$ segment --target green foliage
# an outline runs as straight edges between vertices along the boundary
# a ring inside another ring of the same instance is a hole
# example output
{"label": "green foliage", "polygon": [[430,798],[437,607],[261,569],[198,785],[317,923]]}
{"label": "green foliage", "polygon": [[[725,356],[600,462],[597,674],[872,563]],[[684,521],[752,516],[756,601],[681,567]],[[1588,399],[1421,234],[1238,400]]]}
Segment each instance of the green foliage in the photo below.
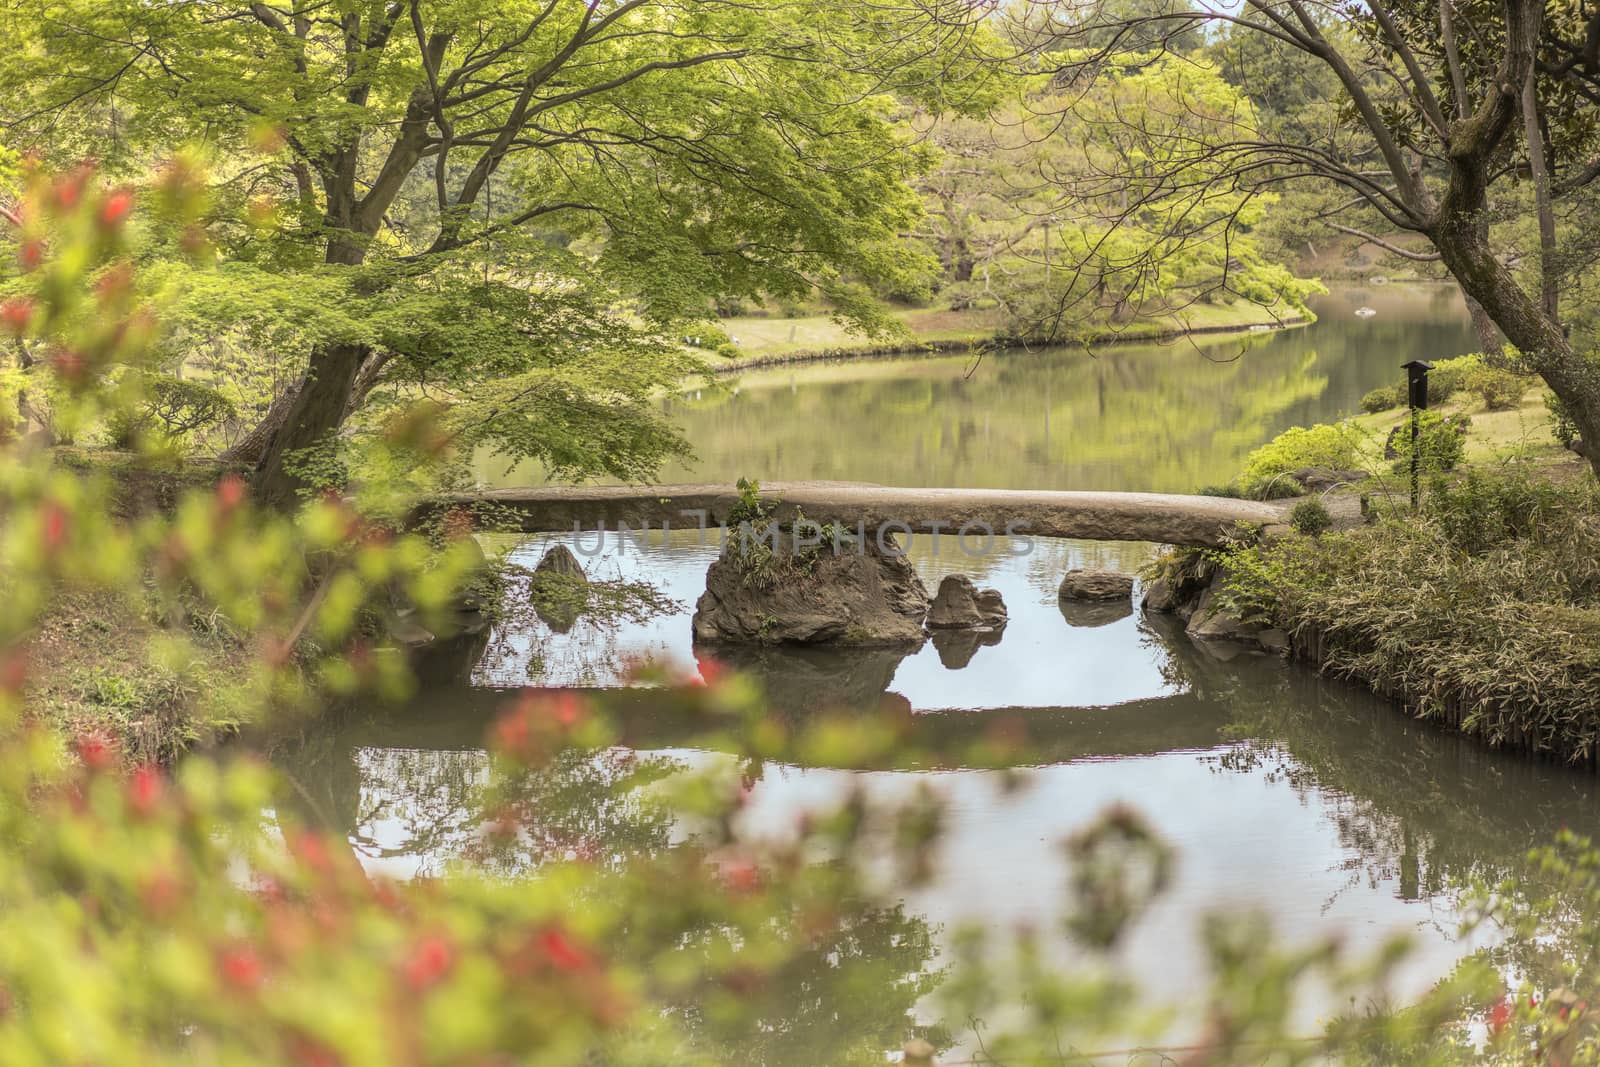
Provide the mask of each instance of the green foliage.
{"label": "green foliage", "polygon": [[1479,396],[1488,411],[1508,410],[1518,406],[1523,396],[1532,385],[1530,380],[1507,369],[1483,365],[1472,370],[1464,376],[1462,388]]}
{"label": "green foliage", "polygon": [[[1417,435],[1416,447],[1422,474],[1434,474],[1454,470],[1465,455],[1465,438],[1472,422],[1467,415],[1445,415],[1433,410],[1417,412]],[[1394,432],[1392,439],[1395,456],[1393,470],[1398,473],[1410,472],[1413,447],[1411,419],[1407,418]]]}
{"label": "green foliage", "polygon": [[730,510],[727,520],[728,527],[736,527],[745,523],[762,527],[769,521],[776,502],[765,501],[761,495],[760,485],[757,480],[740,477],[735,484],[739,499]]}
{"label": "green foliage", "polygon": [[[1197,305],[1235,302],[1269,309],[1284,319],[1310,315],[1304,300],[1322,286],[1297,277],[1263,255],[1254,232],[1271,209],[1274,195],[1242,195],[1235,183],[1208,180],[1220,161],[1199,147],[1209,139],[1253,138],[1256,133],[1249,103],[1209,63],[1154,50],[1109,64],[1099,77],[1068,85],[1042,78],[1019,77],[1012,87],[1015,97],[984,118],[955,115],[912,120],[943,153],[922,182],[927,245],[944,266],[945,291],[952,307],[999,306],[1009,334],[1032,339],[1068,339],[1107,332],[1137,321],[1175,324]],[[1174,183],[1157,177],[1170,168],[1181,168],[1192,180]],[[1084,57],[1070,52],[1051,59],[1069,64]],[[1027,183],[1013,180],[1018,172],[1037,176]]]}
{"label": "green foliage", "polygon": [[1380,387],[1364,395],[1360,403],[1362,410],[1367,413],[1374,414],[1390,410],[1403,404],[1406,399],[1404,385]]}
{"label": "green foliage", "polygon": [[1580,432],[1576,422],[1566,404],[1552,392],[1546,394],[1545,401],[1549,413],[1552,435],[1555,441],[1564,448],[1570,448],[1579,438]]}
{"label": "green foliage", "polygon": [[1294,633],[1297,645],[1327,670],[1406,701],[1422,713],[1489,743],[1589,763],[1600,749],[1600,565],[1591,548],[1600,529],[1600,494],[1590,485],[1555,486],[1515,474],[1467,475],[1458,486],[1439,485],[1418,515],[1346,534],[1300,539],[1232,551],[1226,560],[1230,595]]}
{"label": "green foliage", "polygon": [[156,375],[145,375],[139,384],[144,399],[135,409],[115,413],[108,418],[106,429],[112,447],[127,450],[136,448],[145,435],[156,430],[166,438],[180,438],[217,425],[238,415],[233,402],[220,391],[195,381]]}
{"label": "green foliage", "polygon": [[1360,465],[1362,458],[1362,438],[1359,430],[1349,422],[1290,428],[1251,453],[1246,459],[1242,477],[1247,482],[1254,483],[1266,481],[1305,467],[1322,467],[1334,469],[1351,469]]}
{"label": "green foliage", "polygon": [[1291,526],[1299,533],[1311,536],[1319,535],[1331,527],[1332,519],[1325,505],[1316,497],[1300,501],[1291,509],[1289,517]]}
{"label": "green foliage", "polygon": [[[934,766],[942,754],[920,751],[903,714],[832,714],[775,720],[751,682],[704,664],[695,684],[641,669],[636,690],[616,697],[530,690],[509,697],[491,729],[471,852],[445,876],[400,882],[363,867],[348,840],[297,817],[295,793],[245,747],[191,753],[164,765],[118,749],[107,721],[84,722],[69,746],[36,708],[32,675],[51,666],[33,641],[68,589],[150,606],[146,674],[109,670],[77,679],[78,695],[110,717],[215,695],[192,666],[225,629],[245,657],[229,677],[236,706],[266,722],[296,710],[325,712],[352,695],[397,696],[411,684],[404,657],[366,623],[401,596],[437,632],[448,635],[458,590],[482,573],[482,555],[462,522],[411,531],[393,521],[417,502],[316,497],[291,512],[260,508],[236,477],[181,490],[170,507],[127,516],[115,509],[112,477],[9,447],[0,473],[0,947],[0,1060],[8,1064],[440,1064],[878,1063],[913,1035],[952,1042],[928,1017],[1001,1021],[978,1038],[999,1062],[1035,1062],[1153,1028],[1162,1016],[1118,976],[1114,952],[1171,877],[1170,853],[1134,816],[1116,811],[1067,843],[1074,862],[1066,921],[1094,955],[1070,977],[1052,973],[1040,935],[1019,931],[1010,954],[966,929],[935,933],[905,910],[897,888],[925,879],[945,815],[936,795],[854,796],[783,837],[748,826],[743,769],[773,763],[843,767]],[[1347,961],[1332,940],[1283,949],[1248,915],[1221,914],[1204,931],[1213,974],[1202,992],[1208,1063],[1322,1064],[1379,1040],[1410,1046],[1491,1002],[1482,969],[1446,982],[1403,1017],[1385,1008],[1307,1041],[1293,989],[1304,981],[1343,1001],[1369,1003],[1388,985],[1404,946],[1390,943],[1373,960]],[[47,351],[69,423],[118,418],[139,400],[116,383],[159,356],[157,319],[132,293],[94,285],[97,272],[127,261],[118,197],[88,181],[32,176],[16,258],[34,303],[17,334]],[[1550,653],[1534,682],[1567,729],[1593,729],[1596,664],[1579,680],[1579,651],[1543,602],[1513,648]],[[728,764],[680,774],[622,748],[642,703],[644,714],[682,724],[687,745],[729,755]],[[381,428],[391,463],[435,449],[440,409],[393,409]],[[990,736],[961,757],[973,766],[1009,767],[1030,757],[1025,737]],[[1525,571],[1486,559],[1479,582],[1547,582],[1544,549],[1527,552]],[[1593,563],[1592,512],[1572,506],[1557,530]],[[1544,1035],[1532,1010],[1494,1051],[1527,1059]],[[1438,616],[1480,640],[1510,622],[1495,609]],[[131,11],[161,30],[192,17],[188,9],[108,7],[106,30]],[[1593,860],[1550,858],[1569,892],[1593,894]],[[1298,550],[1332,590],[1350,576],[1315,553],[1342,539],[1324,538]],[[1495,699],[1525,695],[1528,675],[1489,662]],[[214,90],[219,76],[199,48],[172,58]],[[342,93],[321,91],[305,104],[320,115],[360,110]],[[585,834],[589,819],[622,823],[617,849]],[[743,482],[740,507],[770,519],[755,483]],[[172,120],[156,96],[134,124]],[[1253,576],[1291,572],[1261,555],[1255,570]],[[380,80],[398,76],[383,66],[345,76]],[[249,34],[222,18],[205,32]],[[1435,566],[1463,565],[1431,544]],[[266,55],[259,78],[282,76]]]}

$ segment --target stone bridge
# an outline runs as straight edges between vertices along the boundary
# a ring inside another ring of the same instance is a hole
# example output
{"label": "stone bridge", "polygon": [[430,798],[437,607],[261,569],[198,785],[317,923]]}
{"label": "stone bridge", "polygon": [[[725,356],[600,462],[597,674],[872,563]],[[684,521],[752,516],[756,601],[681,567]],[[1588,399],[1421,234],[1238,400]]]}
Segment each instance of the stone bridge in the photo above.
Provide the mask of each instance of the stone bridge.
{"label": "stone bridge", "polygon": [[[818,523],[838,522],[852,529],[864,522],[869,531],[882,528],[919,534],[953,535],[966,526],[979,539],[987,529],[1003,535],[1009,529],[1029,536],[1160,543],[1179,546],[1218,547],[1232,540],[1284,528],[1293,500],[1266,502],[1202,496],[1159,493],[892,487],[852,482],[807,481],[763,484],[760,494],[780,521],[791,521],[798,512]],[[491,504],[515,517],[523,532],[567,532],[575,530],[688,528],[725,522],[740,498],[735,488],[721,483],[647,486],[529,487],[442,495],[424,504],[424,512],[471,504]],[[1350,498],[1328,499],[1341,526],[1350,518],[1338,512],[1360,505]]]}

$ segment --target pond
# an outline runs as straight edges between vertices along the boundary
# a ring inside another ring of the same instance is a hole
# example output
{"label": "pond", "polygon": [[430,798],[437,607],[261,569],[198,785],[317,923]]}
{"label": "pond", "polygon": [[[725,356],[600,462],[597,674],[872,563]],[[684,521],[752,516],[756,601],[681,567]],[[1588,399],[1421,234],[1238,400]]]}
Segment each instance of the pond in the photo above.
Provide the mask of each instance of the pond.
{"label": "pond", "polygon": [[[1154,546],[1040,540],[1018,555],[1003,541],[980,558],[915,540],[910,556],[928,587],[957,570],[1002,592],[1011,620],[997,638],[942,637],[913,650],[837,651],[771,649],[719,654],[760,679],[780,713],[802,717],[826,706],[908,710],[919,742],[953,751],[1012,718],[1024,722],[1028,741],[1019,791],[1006,773],[980,768],[859,772],[824,766],[732,766],[728,756],[685,748],[670,724],[644,716],[629,740],[639,755],[741,775],[751,784],[750,827],[775,836],[857,789],[888,798],[931,783],[950,806],[932,880],[898,894],[904,909],[885,915],[882,949],[904,968],[938,969],[958,925],[1058,930],[1068,877],[1061,842],[1114,803],[1138,809],[1176,853],[1175,882],[1117,953],[1117,961],[1157,999],[1182,1002],[1204,986],[1207,963],[1198,932],[1211,912],[1260,911],[1290,944],[1338,932],[1357,953],[1404,931],[1417,943],[1390,991],[1415,997],[1473,946],[1457,937],[1456,879],[1499,876],[1561,826],[1593,826],[1600,802],[1592,777],[1485,751],[1409,720],[1382,700],[1271,659],[1216,659],[1167,625],[1124,607],[1062,607],[1055,594],[1062,573],[1076,565],[1136,570]],[[1463,309],[1450,289],[1390,286],[1324,298],[1317,325],[1278,334],[1096,352],[1038,351],[988,356],[801,366],[748,373],[724,394],[666,400],[697,448],[701,464],[677,475],[705,480],[842,478],[890,484],[1184,490],[1228,479],[1245,453],[1283,428],[1352,411],[1363,392],[1396,378],[1403,358],[1450,356],[1474,347]],[[488,772],[480,739],[510,689],[527,684],[616,687],[625,661],[650,656],[691,675],[698,663],[688,624],[716,546],[681,532],[642,546],[559,535],[517,545],[512,557],[531,565],[555,541],[573,546],[592,576],[651,580],[679,607],[646,623],[606,626],[582,619],[565,634],[537,622],[506,627],[478,646],[432,665],[423,690],[405,708],[365,710],[282,751],[278,760],[298,785],[297,805],[342,832],[371,867],[404,877],[441,871],[472,853],[479,823],[472,796]],[[927,1002],[890,996],[864,1005],[843,989],[808,1001],[839,1039],[899,1047],[911,1024],[934,1024]],[[767,1042],[748,1062],[831,1063],[813,1035],[791,1049]],[[1311,996],[1298,1013],[1306,1029],[1347,1006]],[[582,805],[592,766],[550,793]],[[583,819],[586,848],[609,848],[605,819]],[[1082,958],[1065,936],[1048,939],[1053,959],[1069,968]]]}

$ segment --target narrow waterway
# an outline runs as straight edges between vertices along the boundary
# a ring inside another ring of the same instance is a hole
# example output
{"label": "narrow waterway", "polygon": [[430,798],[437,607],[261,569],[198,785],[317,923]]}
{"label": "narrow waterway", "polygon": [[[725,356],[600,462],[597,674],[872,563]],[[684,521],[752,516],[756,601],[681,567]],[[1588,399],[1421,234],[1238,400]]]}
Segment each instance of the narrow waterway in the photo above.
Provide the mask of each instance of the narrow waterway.
{"label": "narrow waterway", "polygon": [[[1010,715],[1025,722],[1029,741],[1020,792],[998,772],[979,768],[861,773],[825,766],[724,767],[726,756],[689,749],[668,722],[639,730],[637,755],[751,778],[750,826],[775,835],[858,788],[888,797],[931,783],[951,806],[932,882],[906,891],[883,936],[907,968],[937,968],[956,925],[1057,930],[1067,877],[1060,842],[1114,802],[1138,809],[1177,853],[1175,883],[1118,952],[1118,962],[1156,997],[1181,1002],[1206,981],[1200,926],[1215,911],[1260,911],[1290,943],[1338,932],[1356,953],[1403,931],[1417,944],[1390,992],[1417,995],[1472,947],[1457,937],[1456,880],[1509,874],[1525,852],[1562,826],[1594,826],[1600,797],[1591,777],[1490,753],[1409,720],[1379,699],[1270,659],[1220,660],[1128,607],[1062,607],[1054,590],[1071,566],[1139,567],[1153,546],[1039,540],[1025,553],[1004,541],[979,558],[922,537],[910,552],[926,585],[958,570],[1002,591],[1011,621],[997,638],[945,637],[916,649],[843,652],[769,649],[722,655],[761,679],[777,709],[799,717],[826,706],[909,708],[925,744],[961,746]],[[1390,286],[1338,293],[1319,302],[1320,322],[1301,330],[1125,349],[1002,353],[975,365],[960,357],[816,365],[748,373],[712,397],[706,390],[665,401],[698,451],[699,465],[665,478],[840,478],[888,484],[1187,490],[1228,479],[1245,453],[1283,428],[1352,412],[1363,392],[1395,379],[1404,358],[1450,356],[1473,347],[1465,316],[1451,288]],[[344,833],[371,866],[407,877],[480,855],[473,794],[488,772],[480,738],[508,689],[524,685],[617,686],[622,662],[644,656],[696,670],[689,620],[716,546],[679,533],[644,546],[568,536],[528,540],[512,556],[530,565],[558,540],[576,548],[591,576],[651,580],[680,607],[645,624],[608,627],[584,619],[564,634],[534,620],[495,631],[484,646],[437,665],[424,690],[405,708],[366,711],[283,752],[280,762],[300,786],[295,803]],[[836,1012],[839,1048],[864,1039],[895,1048],[913,1025],[936,1024],[926,1000],[831,1004],[812,988],[807,1011]],[[630,818],[580,818],[584,848],[635,847],[640,835],[637,811]],[[551,771],[574,776],[548,792],[582,805],[604,773],[592,766]],[[831,1063],[811,1044],[786,1050],[764,1042],[767,1062]],[[1352,1006],[1310,998],[1300,1007],[1305,1026]],[[1062,936],[1049,942],[1063,966],[1081,959]],[[537,866],[539,855],[506,859],[507,874]],[[671,827],[649,840],[670,848]]]}

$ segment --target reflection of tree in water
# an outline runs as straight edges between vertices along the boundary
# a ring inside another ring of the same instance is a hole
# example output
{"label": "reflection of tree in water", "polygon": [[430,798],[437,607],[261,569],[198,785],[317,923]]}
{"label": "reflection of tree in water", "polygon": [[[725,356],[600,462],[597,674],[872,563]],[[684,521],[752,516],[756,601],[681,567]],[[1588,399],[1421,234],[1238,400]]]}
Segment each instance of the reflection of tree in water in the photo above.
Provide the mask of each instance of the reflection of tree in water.
{"label": "reflection of tree in water", "polygon": [[[618,870],[631,858],[667,849],[674,823],[673,811],[644,787],[682,769],[679,761],[618,748],[590,753],[568,750],[559,753],[550,765],[497,783],[484,798],[487,824],[464,854],[478,867],[509,875],[527,872],[549,863],[574,860]],[[515,829],[496,830],[501,824]]]}
{"label": "reflection of tree in water", "polygon": [[[424,715],[360,721],[310,737],[276,759],[295,789],[288,805],[344,834],[363,858],[409,857],[420,861],[419,872],[432,874],[460,861],[492,876],[537,878],[549,865],[579,861],[626,878],[631,862],[684,849],[694,863],[700,844],[676,831],[675,815],[650,784],[683,769],[673,758],[619,749],[563,752],[549,765],[521,776],[495,778],[487,752],[463,744],[460,726]],[[914,1006],[939,980],[928,968],[934,954],[933,932],[926,921],[897,907],[863,899],[821,923],[798,902],[770,919],[782,940],[804,947],[778,970],[742,981],[722,980],[685,991],[674,1019],[690,1045],[685,1057],[740,1064],[877,1064],[917,1032]],[[710,974],[730,935],[718,926],[691,924],[681,947],[705,956]],[[649,930],[629,932],[650,944]],[[604,894],[604,878],[587,882]],[[608,946],[626,957],[627,944]]]}
{"label": "reflection of tree in water", "polygon": [[[1352,885],[1394,884],[1402,899],[1454,901],[1468,885],[1533,876],[1525,858],[1528,850],[1547,843],[1563,825],[1592,825],[1600,809],[1600,796],[1592,776],[1486,749],[1476,742],[1412,718],[1388,701],[1305,669],[1266,659],[1217,663],[1177,633],[1164,633],[1168,677],[1229,711],[1235,745],[1206,756],[1219,772],[1256,774],[1285,782],[1326,813],[1346,853]],[[1503,958],[1530,965],[1547,951],[1533,943],[1511,941],[1495,951]]]}
{"label": "reflection of tree in water", "polygon": [[[396,745],[310,743],[280,757],[279,764],[296,791],[292,801],[315,821],[346,836],[356,853],[368,859],[407,858],[418,862],[423,872],[436,873],[451,862],[464,861],[505,876],[526,872],[553,860],[575,859],[611,863],[667,845],[672,813],[639,787],[680,769],[676,760],[618,749],[596,752],[564,751],[548,766],[516,778],[513,788],[491,783],[490,758],[483,749],[404,747],[402,736]],[[508,816],[517,816],[522,828],[511,834],[495,834],[494,825]]]}
{"label": "reflection of tree in water", "polygon": [[[879,1067],[889,1051],[901,1049],[912,1036],[922,1036],[943,1048],[952,1042],[944,1027],[926,1028],[915,1022],[916,1002],[939,985],[942,975],[928,968],[935,952],[934,930],[923,918],[905,913],[903,906],[884,907],[862,902],[820,936],[806,933],[792,916],[778,920],[791,925],[789,939],[806,947],[777,972],[748,983],[697,989],[682,1005],[678,1020],[691,1035],[695,1046],[710,1053],[713,1062],[770,1067],[816,1067],[820,1065]],[[718,935],[708,930],[708,948]]]}

